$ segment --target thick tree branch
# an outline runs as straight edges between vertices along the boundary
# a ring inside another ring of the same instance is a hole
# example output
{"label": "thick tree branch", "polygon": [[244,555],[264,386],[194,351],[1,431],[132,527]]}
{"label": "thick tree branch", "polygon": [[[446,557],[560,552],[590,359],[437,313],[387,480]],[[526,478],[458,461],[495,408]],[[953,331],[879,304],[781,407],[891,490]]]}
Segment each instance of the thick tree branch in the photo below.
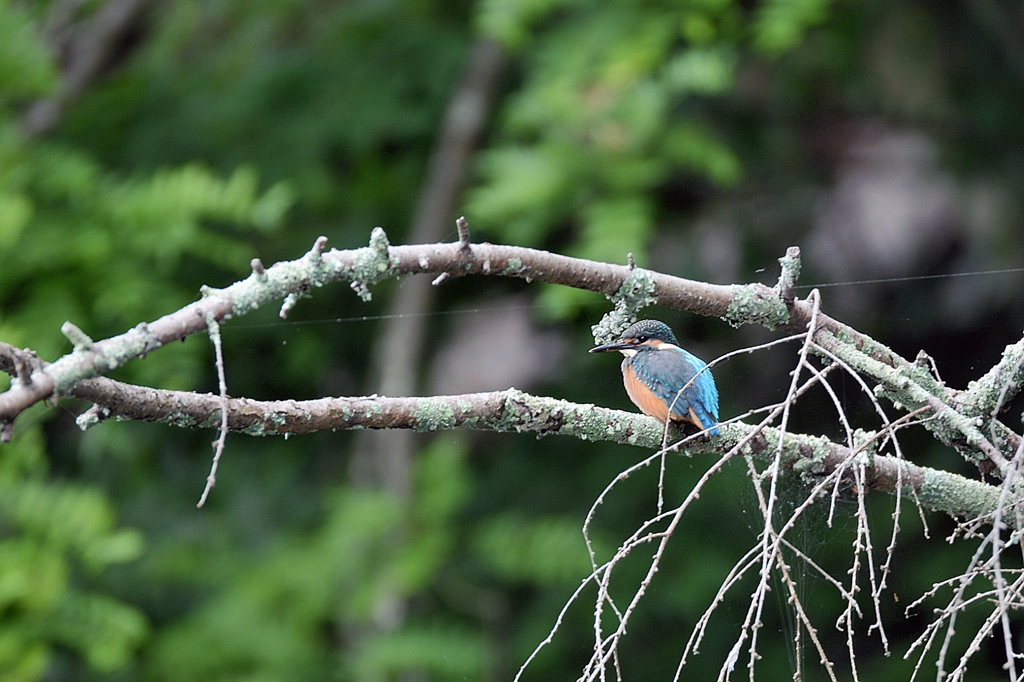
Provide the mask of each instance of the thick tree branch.
{"label": "thick tree branch", "polygon": [[[811,320],[812,307],[807,301],[787,300],[789,287],[772,288],[759,284],[721,286],[703,283],[623,265],[594,262],[522,247],[458,243],[390,246],[382,229],[374,228],[368,248],[323,252],[323,238],[301,259],[258,268],[246,279],[221,290],[204,289],[202,300],[121,335],[93,343],[79,343],[74,352],[31,374],[30,381],[18,380],[0,398],[0,425],[10,424],[21,411],[52,394],[67,394],[75,384],[120,366],[167,343],[205,329],[207,317],[219,321],[242,314],[273,301],[284,299],[283,314],[310,290],[336,280],[350,281],[361,297],[370,298],[369,286],[385,278],[419,274],[458,276],[476,274],[537,280],[590,290],[607,295],[623,312],[633,312],[653,302],[700,314],[718,316],[732,324],[757,323],[772,328],[803,332]],[[942,439],[977,460],[986,458],[1003,470],[1015,441],[1009,437],[995,444],[985,436],[982,422],[992,416],[961,415],[953,408],[961,394],[946,388],[925,366],[907,361],[869,337],[819,312],[813,332],[815,343],[880,384],[880,391],[902,406],[931,406],[940,417],[924,423]],[[1004,381],[1001,388],[990,381],[974,386],[967,402],[984,407],[1008,399],[1024,381],[1024,343],[1009,347],[998,372],[992,375]],[[787,255],[789,273],[797,267],[794,253]],[[998,399],[979,393],[985,387],[1000,394]],[[612,333],[598,325],[595,335]]]}
{"label": "thick tree branch", "polygon": [[[228,430],[259,436],[308,433],[328,429],[404,429],[434,431],[459,428],[505,432],[529,432],[543,435],[563,435],[594,441],[607,441],[653,449],[661,448],[664,434],[662,424],[644,415],[532,395],[513,389],[498,392],[426,397],[341,397],[302,401],[263,401],[227,398]],[[925,507],[963,518],[992,517],[1000,503],[1000,488],[935,469],[918,466],[897,458],[875,454],[862,445],[859,452],[824,438],[788,433],[783,436],[782,466],[811,479],[839,473],[852,482],[854,467],[862,468],[867,487],[889,493],[913,494]],[[101,377],[80,382],[70,394],[95,403],[99,409],[89,410],[78,422],[85,429],[101,416],[163,423],[184,428],[216,428],[221,424],[223,399],[220,395],[161,390],[135,386]],[[680,445],[688,455],[715,453],[735,447],[756,428],[740,422],[722,426],[723,437],[714,439],[690,438]],[[768,426],[752,436],[740,453],[764,459],[774,458],[780,432]],[[9,347],[0,346],[0,369],[10,369]],[[684,432],[673,428],[668,443],[679,444]],[[1003,510],[1003,519],[1015,519],[1017,515]]]}

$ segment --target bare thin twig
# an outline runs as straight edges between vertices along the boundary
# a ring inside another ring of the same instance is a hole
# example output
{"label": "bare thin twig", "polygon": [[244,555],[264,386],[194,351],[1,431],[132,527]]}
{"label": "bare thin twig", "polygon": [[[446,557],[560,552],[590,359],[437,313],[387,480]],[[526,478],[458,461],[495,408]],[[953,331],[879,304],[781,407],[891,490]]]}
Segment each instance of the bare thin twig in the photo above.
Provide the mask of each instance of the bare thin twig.
{"label": "bare thin twig", "polygon": [[469,227],[468,222],[464,216],[457,218],[456,223],[459,239],[460,250],[467,252],[471,249]]}
{"label": "bare thin twig", "polygon": [[216,474],[225,445],[226,438],[228,431],[228,400],[219,323],[211,315],[208,319],[209,335],[214,347],[219,388],[219,397],[221,420],[218,439],[214,442],[214,455],[208,477],[200,499],[197,504],[198,509],[203,507],[209,494],[216,482]]}

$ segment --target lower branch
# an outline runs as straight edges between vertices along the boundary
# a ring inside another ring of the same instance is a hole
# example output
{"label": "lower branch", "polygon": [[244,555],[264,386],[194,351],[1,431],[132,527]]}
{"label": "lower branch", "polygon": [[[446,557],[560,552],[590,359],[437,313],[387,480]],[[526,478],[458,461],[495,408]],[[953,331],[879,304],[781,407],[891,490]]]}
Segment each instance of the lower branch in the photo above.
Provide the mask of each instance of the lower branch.
{"label": "lower branch", "polygon": [[[387,278],[420,274],[439,274],[444,277],[474,274],[511,277],[548,282],[603,293],[632,312],[654,301],[674,308],[723,318],[733,324],[759,323],[771,328],[803,333],[814,318],[814,341],[860,372],[884,385],[883,393],[902,405],[949,405],[947,399],[956,397],[924,368],[907,361],[874,340],[821,313],[810,301],[790,300],[789,281],[795,277],[795,251],[791,253],[779,290],[759,284],[724,286],[691,281],[643,269],[584,260],[531,249],[487,244],[469,244],[464,223],[456,243],[391,246],[382,228],[372,230],[369,246],[352,250],[324,252],[326,238],[321,237],[304,257],[265,268],[255,259],[251,276],[220,290],[204,287],[202,299],[118,336],[94,342],[83,334],[70,333],[75,351],[42,368],[20,377],[7,392],[0,393],[0,443],[9,436],[11,422],[27,407],[50,396],[70,394],[80,381],[104,374],[162,346],[208,328],[207,320],[223,321],[284,298],[283,317],[305,293],[335,280],[349,281],[361,298],[371,298],[369,286]],[[942,409],[940,418],[928,423],[943,427],[939,437],[974,460],[985,458],[1002,471],[1011,454],[1003,449],[1017,441],[1001,437],[994,445],[974,418],[958,418],[953,410]],[[1017,363],[1006,357],[1006,371],[998,375],[1024,380],[1024,348]],[[1008,382],[998,399],[973,397],[976,404],[1000,404],[1016,393],[1017,381]]]}
{"label": "lower branch", "polygon": [[[409,429],[423,432],[458,428],[507,432],[532,432],[540,436],[556,434],[594,441],[608,441],[656,450],[662,448],[665,427],[655,419],[643,415],[524,393],[513,388],[503,391],[432,397],[339,397],[300,401],[260,401],[243,398],[227,398],[227,429],[257,436],[309,433],[327,429]],[[991,519],[1000,505],[1000,488],[940,470],[918,466],[899,458],[857,451],[824,438],[786,432],[783,438],[782,467],[811,481],[842,470],[842,478],[852,483],[854,468],[865,472],[859,484],[878,491],[913,495],[925,506],[961,519]],[[78,419],[84,429],[105,417],[158,422],[186,428],[218,428],[221,424],[222,396],[139,387],[100,377],[77,384],[71,395],[97,404]],[[690,437],[674,426],[667,441],[689,455],[723,452],[740,444],[755,427],[739,422],[720,425],[721,438]],[[773,460],[780,433],[776,428],[766,427],[743,444],[741,454]],[[1018,516],[1003,509],[1002,518],[1010,521]]]}

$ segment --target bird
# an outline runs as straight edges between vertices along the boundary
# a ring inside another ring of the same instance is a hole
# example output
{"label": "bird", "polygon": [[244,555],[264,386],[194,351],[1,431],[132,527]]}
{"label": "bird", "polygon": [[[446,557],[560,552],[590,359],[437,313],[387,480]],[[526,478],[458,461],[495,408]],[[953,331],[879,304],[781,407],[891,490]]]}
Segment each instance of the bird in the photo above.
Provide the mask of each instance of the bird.
{"label": "bird", "polygon": [[627,328],[617,341],[590,349],[591,353],[618,351],[625,356],[621,366],[625,388],[630,399],[645,414],[661,421],[690,422],[709,434],[718,435],[718,391],[710,370],[703,361],[680,347],[671,329],[660,321],[648,319],[639,321]]}

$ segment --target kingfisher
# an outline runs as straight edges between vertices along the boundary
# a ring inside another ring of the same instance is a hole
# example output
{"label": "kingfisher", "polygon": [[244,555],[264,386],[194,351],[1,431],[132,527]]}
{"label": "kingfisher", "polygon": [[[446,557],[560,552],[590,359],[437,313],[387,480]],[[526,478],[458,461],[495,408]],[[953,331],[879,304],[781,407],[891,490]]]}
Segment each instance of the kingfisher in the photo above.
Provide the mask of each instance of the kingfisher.
{"label": "kingfisher", "polygon": [[710,434],[718,435],[718,392],[710,370],[704,362],[680,347],[671,329],[663,322],[648,319],[639,321],[625,330],[617,341],[590,349],[592,353],[599,352],[620,351],[625,357],[621,366],[626,391],[632,402],[645,414],[664,422],[670,419],[675,422],[688,421]]}

